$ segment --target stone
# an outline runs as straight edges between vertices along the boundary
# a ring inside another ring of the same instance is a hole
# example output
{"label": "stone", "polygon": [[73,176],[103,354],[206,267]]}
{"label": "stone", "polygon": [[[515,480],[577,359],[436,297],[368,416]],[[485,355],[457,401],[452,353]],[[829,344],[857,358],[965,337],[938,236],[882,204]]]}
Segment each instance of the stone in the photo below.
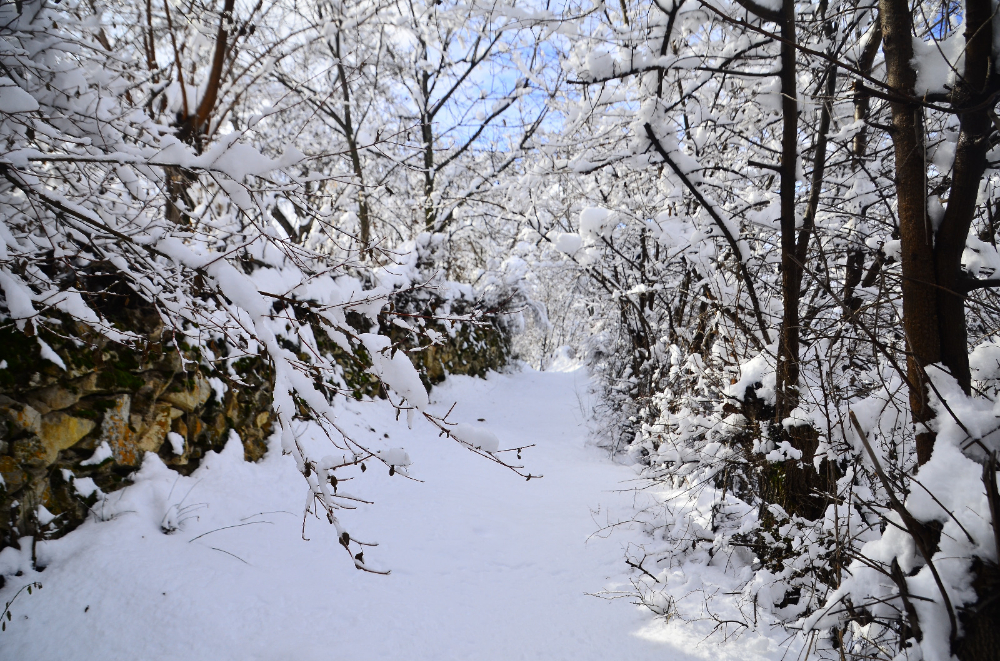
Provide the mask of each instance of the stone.
{"label": "stone", "polygon": [[51,412],[50,408],[42,402],[32,398],[28,398],[28,404],[36,410],[43,416]]}
{"label": "stone", "polygon": [[31,406],[26,404],[19,404],[11,402],[11,404],[0,406],[0,411],[6,418],[15,432],[26,432],[38,435],[41,431],[41,423],[42,417],[38,410]]}
{"label": "stone", "polygon": [[193,380],[193,387],[189,389],[172,392],[168,391],[161,396],[161,399],[188,413],[194,412],[197,409],[205,404],[213,393],[213,389],[207,379],[199,372],[195,372]]}
{"label": "stone", "polygon": [[162,372],[175,373],[179,373],[183,372],[183,357],[174,349],[169,348],[159,356],[159,360],[153,363],[152,368]]}
{"label": "stone", "polygon": [[111,448],[113,457],[116,463],[127,466],[136,466],[141,458],[135,440],[135,433],[130,426],[131,397],[125,393],[114,398],[115,404],[105,412],[102,422],[99,442],[106,441]]}
{"label": "stone", "polygon": [[71,385],[71,386],[79,392],[81,396],[85,396],[100,392],[102,392],[97,383],[98,379],[98,372],[93,372],[74,380]]}
{"label": "stone", "polygon": [[187,425],[183,418],[178,418],[173,421],[172,426],[172,431],[179,434],[187,440],[189,440],[189,433]]}
{"label": "stone", "polygon": [[45,413],[62,410],[74,405],[79,401],[80,395],[69,390],[58,386],[51,386],[42,389],[31,394],[30,401],[40,412]]}
{"label": "stone", "polygon": [[133,407],[140,407],[149,410],[150,408],[149,404],[158,400],[172,382],[171,375],[164,376],[160,373],[151,371],[139,372],[138,374],[145,384],[134,394]]}
{"label": "stone", "polygon": [[51,454],[51,462],[54,462],[59,451],[67,449],[73,446],[97,427],[94,421],[69,415],[62,412],[54,412],[42,417],[40,438],[43,444]]}
{"label": "stone", "polygon": [[193,440],[198,438],[197,437],[201,434],[205,427],[204,423],[201,419],[197,417],[193,417],[190,422],[189,429],[189,438]]}
{"label": "stone", "polygon": [[179,411],[167,405],[159,404],[154,410],[152,418],[145,427],[136,444],[137,449],[142,452],[158,452],[171,428],[172,411]]}
{"label": "stone", "polygon": [[[0,550],[37,525],[32,517],[39,504],[60,516],[60,534],[75,527],[89,515],[86,505],[72,487],[72,481],[58,478],[61,469],[92,477],[108,493],[122,486],[128,472],[140,466],[147,452],[162,453],[164,461],[186,476],[195,470],[207,452],[220,449],[232,428],[242,436],[245,456],[254,461],[264,456],[275,413],[270,411],[271,373],[266,360],[249,361],[243,375],[245,387],[226,392],[217,406],[207,406],[215,393],[206,376],[197,367],[198,353],[187,350],[180,352],[165,343],[141,355],[132,348],[89,336],[84,349],[72,356],[76,370],[63,371],[46,363],[28,365],[16,386],[0,391],[0,510],[10,514],[0,519]],[[84,464],[105,441],[112,459],[101,465]],[[166,435],[173,429],[184,438],[183,453],[175,456]]]}
{"label": "stone", "polygon": [[55,412],[39,417],[38,432],[18,439],[13,445],[15,459],[21,464],[35,468],[44,468],[56,462],[60,452],[74,446],[96,428],[96,424],[92,420],[76,417],[60,412]]}
{"label": "stone", "polygon": [[12,443],[12,456],[18,464],[28,469],[33,470],[39,468],[44,468],[49,465],[47,452],[39,436],[34,435],[22,436]]}
{"label": "stone", "polygon": [[4,484],[2,488],[9,493],[19,490],[25,483],[28,477],[26,473],[20,468],[16,459],[10,456],[0,456],[0,476],[2,476]]}

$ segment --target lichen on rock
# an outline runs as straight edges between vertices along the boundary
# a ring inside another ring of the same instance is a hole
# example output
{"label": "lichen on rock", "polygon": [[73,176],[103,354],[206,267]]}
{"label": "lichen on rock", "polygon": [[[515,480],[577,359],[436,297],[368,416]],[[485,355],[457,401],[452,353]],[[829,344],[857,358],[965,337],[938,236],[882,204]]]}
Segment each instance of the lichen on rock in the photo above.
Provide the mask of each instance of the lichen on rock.
{"label": "lichen on rock", "polygon": [[[11,326],[0,329],[0,431],[0,550],[25,536],[56,537],[78,526],[89,514],[95,495],[82,496],[72,485],[76,479],[89,478],[106,495],[124,486],[149,452],[156,453],[164,463],[182,474],[191,474],[208,451],[221,451],[234,431],[242,441],[246,460],[256,461],[265,455],[275,419],[272,402],[274,372],[270,360],[262,354],[229,358],[231,347],[220,338],[202,343],[200,350],[184,343],[182,333],[166,330],[155,309],[124,290],[117,295],[118,306],[96,302],[104,316],[140,339],[130,345],[117,343],[77,321],[50,317],[46,323],[60,332],[38,325],[35,339]],[[466,294],[446,298],[429,289],[394,294],[379,321],[380,331],[409,355],[428,389],[450,374],[484,375],[505,365],[510,355],[509,337],[496,314],[483,314],[480,303]],[[331,341],[322,328],[313,327],[320,349],[340,365],[342,382],[353,396],[379,396],[383,390],[361,345],[350,351]],[[348,323],[359,333],[371,331],[371,321],[349,312]],[[55,516],[47,525],[36,519],[40,505]],[[411,326],[392,323],[396,312],[417,321]],[[42,356],[42,346],[53,352],[63,363]]]}
{"label": "lichen on rock", "polygon": [[[66,370],[41,356],[41,344],[12,327],[0,328],[0,402],[0,527],[0,550],[25,536],[56,537],[73,528],[86,518],[94,496],[83,497],[71,484],[75,478],[91,478],[104,494],[121,487],[149,451],[158,454],[164,462],[183,473],[194,471],[205,452],[222,449],[233,430],[244,440],[248,460],[262,458],[271,429],[270,394],[272,386],[268,362],[258,358],[243,358],[236,378],[203,361],[198,351],[172,340],[154,312],[133,301],[130,307],[117,311],[119,321],[144,340],[132,346],[114,343],[80,323],[65,319],[58,335],[40,327],[37,331],[46,345],[62,359]],[[183,452],[177,455],[166,439],[171,431],[183,436]],[[112,454],[108,460],[88,462],[103,442]],[[39,505],[56,516],[46,526],[36,518]],[[212,377],[227,385],[221,399],[211,384]]]}

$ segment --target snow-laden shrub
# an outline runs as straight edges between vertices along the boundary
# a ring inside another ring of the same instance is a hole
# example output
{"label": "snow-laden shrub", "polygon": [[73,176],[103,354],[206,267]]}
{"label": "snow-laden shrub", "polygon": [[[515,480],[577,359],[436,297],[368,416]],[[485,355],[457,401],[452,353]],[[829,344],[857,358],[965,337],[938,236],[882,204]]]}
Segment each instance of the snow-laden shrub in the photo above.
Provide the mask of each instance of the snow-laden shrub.
{"label": "snow-laden shrub", "polygon": [[[5,146],[0,168],[0,323],[37,343],[43,358],[65,372],[70,351],[88,351],[88,338],[97,337],[145,356],[154,351],[176,356],[184,373],[226,376],[230,388],[250,388],[239,373],[255,360],[266,383],[264,407],[283,452],[293,456],[309,487],[309,504],[335,525],[358,569],[370,569],[337,516],[355,501],[336,492],[336,472],[352,471],[364,459],[387,462],[378,441],[349,437],[336,426],[336,396],[351,393],[331,345],[343,356],[363,356],[361,368],[373,376],[411,424],[418,414],[448,435],[452,425],[429,412],[427,391],[408,357],[380,327],[385,306],[428,285],[404,273],[416,251],[361,245],[338,225],[340,217],[315,189],[329,179],[310,170],[312,159],[294,147],[272,115],[289,108],[260,102],[261,80],[276,62],[317,36],[318,26],[298,22],[294,10],[286,8],[292,30],[285,38],[245,19],[238,24],[230,1],[222,12],[206,10],[198,19],[209,27],[182,52],[172,49],[175,67],[160,69],[157,48],[194,24],[172,22],[169,5],[154,17],[125,4],[95,15],[81,5],[28,0],[0,5],[0,136]],[[156,317],[163,330],[144,334],[122,314],[118,297],[136,297]],[[325,430],[331,445],[319,454],[298,442],[296,420],[309,417]],[[43,338],[60,337],[66,350],[57,353]],[[317,338],[316,328],[330,341],[324,350]],[[367,329],[348,322],[348,315],[365,321]],[[203,73],[199,83],[191,84],[195,69]]]}
{"label": "snow-laden shrub", "polygon": [[[996,657],[996,605],[988,595],[997,583],[995,421],[985,422],[996,405],[992,345],[997,333],[996,306],[996,126],[986,116],[1000,82],[991,72],[997,56],[991,5],[967,2],[962,18],[942,17],[921,3],[762,3],[670,1],[575,22],[580,37],[563,57],[586,91],[568,90],[558,101],[568,120],[533,172],[576,194],[528,224],[575,264],[596,311],[589,357],[604,403],[599,427],[641,468],[654,503],[635,514],[649,537],[628,552],[635,596],[659,614],[710,620],[727,633],[775,624],[788,628],[805,655],[839,658],[983,659]],[[963,56],[946,55],[961,42]]]}

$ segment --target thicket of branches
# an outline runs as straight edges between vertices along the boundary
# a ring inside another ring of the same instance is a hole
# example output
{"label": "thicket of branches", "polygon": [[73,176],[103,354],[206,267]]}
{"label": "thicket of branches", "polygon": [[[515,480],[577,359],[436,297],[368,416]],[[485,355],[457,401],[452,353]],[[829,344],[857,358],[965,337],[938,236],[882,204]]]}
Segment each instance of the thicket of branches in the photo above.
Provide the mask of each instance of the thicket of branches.
{"label": "thicket of branches", "polygon": [[[728,632],[758,626],[758,613],[802,633],[803,647],[832,658],[986,659],[997,655],[997,433],[996,240],[998,134],[995,6],[989,2],[680,1],[611,5],[577,20],[587,37],[573,42],[566,58],[572,80],[561,99],[566,122],[531,173],[557,182],[561,203],[529,218],[527,231],[542,255],[561,252],[570,257],[589,296],[578,305],[593,320],[586,353],[599,379],[609,444],[640,462],[660,505],[636,513],[651,541],[629,551],[636,597],[659,614],[712,618]],[[718,585],[739,595],[733,617],[713,614],[721,605],[671,593],[671,569],[716,566]]]}
{"label": "thicket of branches", "polygon": [[[26,0],[0,5],[0,210],[2,319],[24,333],[63,332],[68,318],[141,350],[144,340],[109,320],[100,301],[109,277],[154,307],[175,341],[227,350],[203,353],[219,370],[244,355],[265,355],[273,368],[282,448],[295,456],[318,504],[339,527],[336,511],[351,504],[329,479],[379,452],[339,433],[331,403],[343,387],[340,368],[316,338],[320,330],[345,354],[362,356],[400,409],[456,437],[456,428],[426,411],[427,395],[409,361],[384,333],[388,299],[407,291],[419,302],[430,284],[489,311],[514,301],[529,322],[519,344],[524,359],[542,368],[572,346],[587,360],[598,385],[604,442],[640,463],[659,504],[636,514],[652,536],[629,556],[637,598],[664,616],[698,609],[670,593],[669,571],[702,566],[738,596],[733,617],[714,616],[725,629],[758,627],[758,613],[798,632],[811,653],[832,658],[985,659],[998,655],[998,472],[1000,345],[996,297],[1000,78],[996,71],[1000,27],[992,1],[655,0],[650,4],[334,1],[83,3]],[[324,426],[337,450],[321,460],[299,447],[293,422],[303,416]],[[397,326],[434,341],[404,304]],[[493,446],[478,436],[457,439],[490,458]],[[371,569],[347,534],[344,543],[360,568]]]}
{"label": "thicket of branches", "polygon": [[[311,491],[310,510],[334,523],[357,568],[374,571],[337,516],[360,498],[337,490],[337,476],[355,472],[368,459],[405,474],[407,453],[345,434],[337,425],[335,398],[358,394],[344,379],[344,361],[361,366],[411,424],[418,416],[469,449],[520,473],[522,469],[497,458],[495,436],[458,427],[429,411],[427,392],[404,349],[441,342],[432,317],[444,316],[449,328],[485,324],[504,330],[516,325],[521,275],[486,255],[454,251],[458,241],[481,241],[485,181],[507,168],[538,123],[545,106],[516,105],[527,83],[490,91],[481,85],[485,75],[528,61],[537,45],[531,28],[494,18],[489,7],[466,6],[462,15],[439,3],[209,2],[82,3],[28,0],[0,5],[0,220],[0,313],[4,326],[38,339],[43,357],[55,355],[43,338],[57,336],[83,348],[93,333],[145,355],[152,344],[201,358],[204,369],[221,372],[239,388],[237,366],[242,358],[263,358],[274,382],[273,408],[282,451],[293,456]],[[129,300],[140,300],[162,323],[163,333],[145,336],[118,313]],[[300,443],[301,420],[320,425],[332,444],[318,454]],[[513,144],[498,161],[489,144]]]}

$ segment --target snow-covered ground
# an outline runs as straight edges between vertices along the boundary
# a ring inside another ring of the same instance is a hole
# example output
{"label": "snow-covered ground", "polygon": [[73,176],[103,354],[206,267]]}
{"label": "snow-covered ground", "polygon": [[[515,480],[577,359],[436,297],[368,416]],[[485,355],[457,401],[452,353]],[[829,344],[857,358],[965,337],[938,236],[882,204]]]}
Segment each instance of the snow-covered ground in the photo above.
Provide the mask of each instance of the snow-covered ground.
{"label": "snow-covered ground", "polygon": [[[20,585],[37,579],[45,588],[17,598],[7,630],[0,634],[0,659],[24,661],[205,659],[318,660],[617,660],[776,659],[782,652],[776,643],[759,637],[721,644],[716,638],[702,642],[708,629],[677,622],[665,624],[626,600],[608,601],[589,594],[620,587],[627,580],[622,551],[627,533],[602,537],[593,533],[629,510],[634,470],[612,463],[603,451],[586,444],[586,373],[525,371],[481,380],[459,377],[432,391],[433,408],[442,413],[457,400],[452,420],[488,425],[506,447],[536,443],[522,456],[528,469],[545,477],[528,481],[465,450],[422,423],[409,432],[383,404],[356,406],[341,421],[405,446],[414,461],[409,473],[424,482],[389,476],[382,465],[371,467],[363,480],[351,481],[352,492],[377,501],[343,517],[344,525],[356,538],[381,542],[365,554],[369,564],[392,570],[388,577],[356,571],[327,522],[310,518],[301,532],[305,485],[290,459],[272,451],[260,464],[245,463],[237,443],[208,458],[191,478],[181,478],[156,461],[148,460],[131,486],[109,498],[110,521],[92,521],[58,541],[37,545],[40,573],[10,548],[0,556],[0,573],[24,570],[21,577],[9,577],[0,599],[8,601]],[[179,514],[180,528],[168,536],[160,529],[167,513]]]}

